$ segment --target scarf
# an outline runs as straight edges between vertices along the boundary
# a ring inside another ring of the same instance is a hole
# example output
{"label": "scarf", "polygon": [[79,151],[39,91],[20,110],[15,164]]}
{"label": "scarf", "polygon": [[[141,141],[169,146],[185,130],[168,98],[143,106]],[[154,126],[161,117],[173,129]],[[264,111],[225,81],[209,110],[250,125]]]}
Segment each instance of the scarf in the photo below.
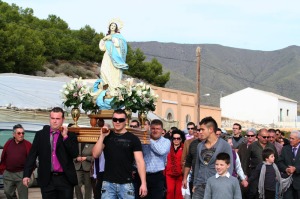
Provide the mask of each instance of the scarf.
{"label": "scarf", "polygon": [[[276,194],[278,198],[282,198],[284,192],[288,189],[292,182],[292,176],[291,174],[288,178],[282,179],[278,168],[276,164],[274,162],[272,165],[275,171],[276,175],[276,179],[279,185],[278,189],[278,193],[277,191]],[[264,185],[266,170],[266,165],[271,165],[264,161],[261,169],[258,186],[259,198],[264,199],[265,199],[264,189]]]}

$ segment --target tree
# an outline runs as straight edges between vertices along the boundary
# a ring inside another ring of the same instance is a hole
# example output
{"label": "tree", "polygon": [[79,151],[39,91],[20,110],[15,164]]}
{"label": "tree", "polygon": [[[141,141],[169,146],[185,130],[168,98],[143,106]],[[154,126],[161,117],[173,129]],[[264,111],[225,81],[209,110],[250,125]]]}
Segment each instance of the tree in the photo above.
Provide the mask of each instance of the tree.
{"label": "tree", "polygon": [[100,34],[96,33],[95,29],[92,28],[88,25],[84,26],[86,27],[79,29],[81,30],[74,30],[72,35],[80,41],[79,52],[81,61],[95,61],[100,62],[102,59],[104,53],[101,53],[100,49],[99,51],[99,42],[104,36]]}
{"label": "tree", "polygon": [[41,70],[43,65],[45,61],[43,54],[45,50],[42,40],[41,41],[39,32],[12,24],[7,26],[8,44],[12,50],[7,58],[8,63],[14,62],[14,72],[24,74],[34,74],[34,71]]}
{"label": "tree", "polygon": [[154,58],[151,62],[145,62],[143,61],[147,58],[145,57],[143,52],[139,49],[135,50],[137,51],[132,50],[130,46],[128,44],[127,63],[129,66],[128,70],[124,72],[126,74],[139,79],[142,79],[153,85],[158,86],[164,87],[167,82],[168,82],[170,78],[170,72],[163,74],[162,66],[158,61],[158,60]]}

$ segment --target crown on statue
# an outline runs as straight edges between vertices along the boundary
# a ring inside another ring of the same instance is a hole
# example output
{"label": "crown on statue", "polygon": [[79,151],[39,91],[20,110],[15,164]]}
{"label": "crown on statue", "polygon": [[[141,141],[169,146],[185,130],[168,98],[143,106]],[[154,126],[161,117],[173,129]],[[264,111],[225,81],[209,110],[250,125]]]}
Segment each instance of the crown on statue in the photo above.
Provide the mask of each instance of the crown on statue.
{"label": "crown on statue", "polygon": [[118,18],[114,18],[109,21],[109,26],[112,22],[113,23],[117,24],[119,30],[121,30],[122,29],[124,24],[123,21],[122,21]]}

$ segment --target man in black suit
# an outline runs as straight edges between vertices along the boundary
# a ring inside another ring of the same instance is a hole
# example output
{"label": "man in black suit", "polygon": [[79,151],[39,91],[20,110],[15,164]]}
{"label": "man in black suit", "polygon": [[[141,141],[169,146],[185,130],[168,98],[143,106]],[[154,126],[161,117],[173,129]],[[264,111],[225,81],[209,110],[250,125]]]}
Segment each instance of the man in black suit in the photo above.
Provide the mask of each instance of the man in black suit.
{"label": "man in black suit", "polygon": [[30,150],[24,169],[23,185],[27,186],[30,180],[30,176],[35,166],[37,156],[39,160],[38,173],[38,183],[41,189],[42,197],[44,199],[73,199],[73,194],[74,186],[78,184],[75,167],[72,160],[79,155],[77,136],[73,133],[68,132],[67,127],[62,127],[64,120],[64,111],[58,107],[54,107],[50,113],[50,126],[48,125],[44,126],[43,129],[37,132],[33,141],[31,150]]}
{"label": "man in black suit", "polygon": [[284,198],[290,199],[300,199],[300,152],[299,148],[300,138],[300,132],[298,131],[292,131],[290,135],[290,145],[287,145],[283,147],[282,151],[277,164],[280,171],[288,175],[289,175],[293,174],[292,178],[293,178],[292,184],[284,194]]}

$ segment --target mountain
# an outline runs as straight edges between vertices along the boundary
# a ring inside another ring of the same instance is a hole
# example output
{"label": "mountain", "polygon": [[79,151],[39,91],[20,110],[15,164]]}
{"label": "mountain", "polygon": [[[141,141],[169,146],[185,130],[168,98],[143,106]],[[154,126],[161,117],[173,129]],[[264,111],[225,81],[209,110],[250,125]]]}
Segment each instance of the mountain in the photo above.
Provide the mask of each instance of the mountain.
{"label": "mountain", "polygon": [[171,43],[149,42],[130,42],[131,47],[134,49],[140,48],[147,57],[148,61],[155,57],[163,66],[164,71],[171,71],[171,76],[170,80],[165,87],[196,93],[196,49],[199,45],[201,49],[200,75],[201,95],[209,93],[211,96],[201,96],[201,104],[219,106],[219,102],[220,96],[224,96],[245,88],[250,87],[275,93],[300,102],[300,46],[290,46],[283,49],[272,51],[263,51],[242,49],[229,47],[213,44],[183,44]]}

